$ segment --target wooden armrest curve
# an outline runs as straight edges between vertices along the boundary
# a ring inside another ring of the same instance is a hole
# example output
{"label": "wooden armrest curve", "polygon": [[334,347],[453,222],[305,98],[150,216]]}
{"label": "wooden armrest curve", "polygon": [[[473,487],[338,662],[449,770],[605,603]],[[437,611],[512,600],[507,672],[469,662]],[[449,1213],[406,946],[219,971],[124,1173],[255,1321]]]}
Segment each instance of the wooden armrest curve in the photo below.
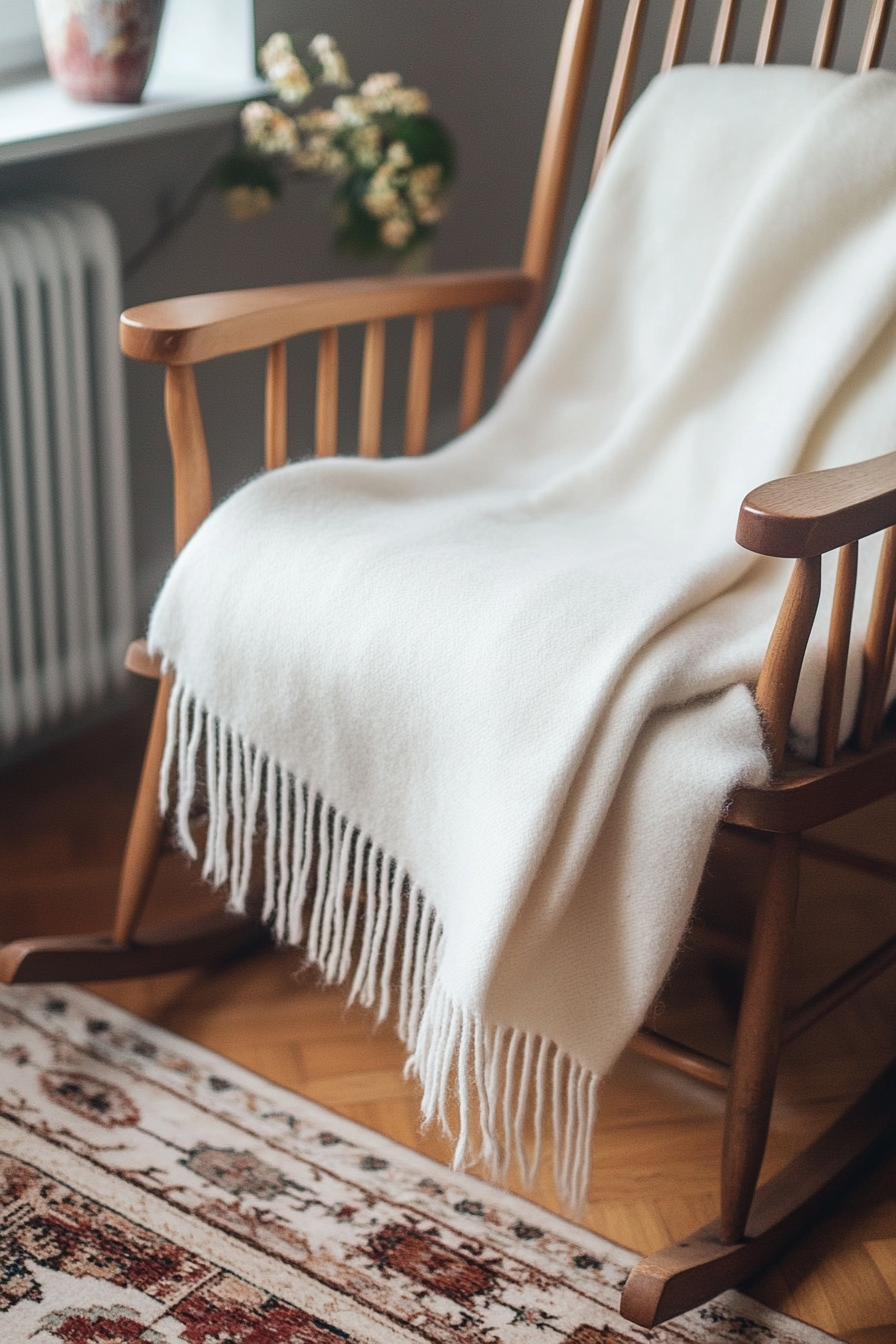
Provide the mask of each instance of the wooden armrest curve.
{"label": "wooden armrest curve", "polygon": [[169,364],[194,364],[222,355],[269,345],[299,334],[347,324],[459,308],[473,308],[523,303],[533,291],[535,280],[522,271],[506,269],[406,277],[384,277],[299,284],[205,294],[164,300],[129,309],[122,316],[119,330],[123,353],[138,360]]}
{"label": "wooden armrest curve", "polygon": [[896,524],[896,451],[882,456],[846,466],[792,476],[769,482],[750,492],[742,502],[736,534],[736,541],[747,550],[770,556],[805,558],[831,551]]}

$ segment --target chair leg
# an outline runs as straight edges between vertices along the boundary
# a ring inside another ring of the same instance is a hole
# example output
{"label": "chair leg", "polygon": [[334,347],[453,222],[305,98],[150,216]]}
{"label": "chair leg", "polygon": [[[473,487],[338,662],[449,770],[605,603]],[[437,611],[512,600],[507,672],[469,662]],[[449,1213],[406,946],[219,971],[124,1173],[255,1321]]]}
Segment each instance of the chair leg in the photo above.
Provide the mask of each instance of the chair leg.
{"label": "chair leg", "polygon": [[720,1236],[729,1245],[742,1241],[765,1151],[779,1056],[786,984],[799,889],[800,836],[796,834],[774,836],[769,867],[756,913],[727,1098],[722,1160]]}
{"label": "chair leg", "polygon": [[123,859],[115,917],[113,938],[116,945],[124,946],[130,943],[146,904],[157,865],[160,849],[164,820],[158,813],[158,780],[165,745],[168,705],[172,688],[173,674],[169,673],[160,679],[153,717]]}

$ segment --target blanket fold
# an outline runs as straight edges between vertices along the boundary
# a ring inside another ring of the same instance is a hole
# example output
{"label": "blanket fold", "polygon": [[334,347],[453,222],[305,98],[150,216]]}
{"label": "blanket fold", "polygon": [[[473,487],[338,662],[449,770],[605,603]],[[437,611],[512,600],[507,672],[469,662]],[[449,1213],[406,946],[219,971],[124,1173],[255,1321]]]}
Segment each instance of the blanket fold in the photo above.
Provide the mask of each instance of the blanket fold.
{"label": "blanket fold", "polygon": [[[423,1089],[423,1113],[456,1131],[458,1165],[482,1155],[499,1174],[513,1158],[530,1178],[549,1134],[558,1189],[573,1206],[586,1194],[597,1084],[650,1007],[684,930],[716,825],[733,789],[768,778],[760,725],[751,696],[790,567],[740,550],[733,540],[740,499],[761,481],[891,451],[896,412],[896,78],[880,72],[849,78],[825,70],[681,67],[656,79],[628,117],[578,223],[553,303],[530,352],[490,414],[458,441],[424,459],[303,461],[251,481],[214,511],[175,561],[150,617],[149,644],[175,672],[159,803],[167,810],[172,776],[180,840],[195,855],[188,814],[200,778],[210,800],[203,872],[244,908],[257,829],[264,824],[265,915],[281,940],[304,945],[308,960],[382,1019],[392,1011]],[[792,723],[795,744],[813,749],[833,576],[826,569],[823,599]],[[858,698],[861,637],[879,544],[864,544],[842,733]]]}

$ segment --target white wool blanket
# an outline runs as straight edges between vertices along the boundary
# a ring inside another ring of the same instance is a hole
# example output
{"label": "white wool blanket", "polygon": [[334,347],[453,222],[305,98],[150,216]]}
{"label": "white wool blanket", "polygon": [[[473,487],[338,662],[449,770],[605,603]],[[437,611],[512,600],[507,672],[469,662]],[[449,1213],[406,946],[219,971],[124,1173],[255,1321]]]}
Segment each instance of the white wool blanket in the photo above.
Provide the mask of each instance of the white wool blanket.
{"label": "white wool blanket", "polygon": [[[715,828],[733,789],[768,777],[760,725],[749,687],[756,680],[791,565],[744,552],[733,540],[741,497],[766,479],[888,452],[896,436],[896,79],[882,72],[855,77],[801,69],[681,68],[656,79],[627,119],[578,224],[554,300],[532,349],[492,411],[460,440],[422,460],[306,460],[252,480],[212,512],[175,562],[150,618],[149,643],[175,671],[161,803],[176,765],[179,834],[194,854],[188,809],[203,772],[210,804],[203,872],[245,906],[255,833],[264,831],[265,916],[323,972],[384,1018],[397,991],[398,1028],[423,1087],[424,1115],[456,1123],[458,1164],[482,1155],[500,1173],[513,1156],[529,1175],[551,1130],[557,1187],[575,1205],[586,1189],[597,1083],[635,1030],[661,985],[684,929]],[[803,680],[793,731],[810,751],[818,705],[827,592]],[[856,632],[868,607],[873,544],[861,576]],[[857,698],[858,646],[851,660],[844,729]]]}

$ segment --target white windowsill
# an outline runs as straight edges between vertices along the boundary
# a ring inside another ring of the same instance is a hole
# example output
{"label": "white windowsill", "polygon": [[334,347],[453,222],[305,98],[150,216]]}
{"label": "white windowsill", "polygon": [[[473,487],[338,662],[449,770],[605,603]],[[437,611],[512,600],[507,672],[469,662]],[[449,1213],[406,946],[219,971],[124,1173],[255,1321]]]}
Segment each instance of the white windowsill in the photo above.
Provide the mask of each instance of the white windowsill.
{"label": "white windowsill", "polygon": [[268,90],[259,79],[191,88],[188,94],[153,87],[139,105],[77,103],[69,98],[45,75],[0,86],[0,166],[47,156],[185,129],[223,123],[233,117],[241,104],[250,98],[264,95]]}

